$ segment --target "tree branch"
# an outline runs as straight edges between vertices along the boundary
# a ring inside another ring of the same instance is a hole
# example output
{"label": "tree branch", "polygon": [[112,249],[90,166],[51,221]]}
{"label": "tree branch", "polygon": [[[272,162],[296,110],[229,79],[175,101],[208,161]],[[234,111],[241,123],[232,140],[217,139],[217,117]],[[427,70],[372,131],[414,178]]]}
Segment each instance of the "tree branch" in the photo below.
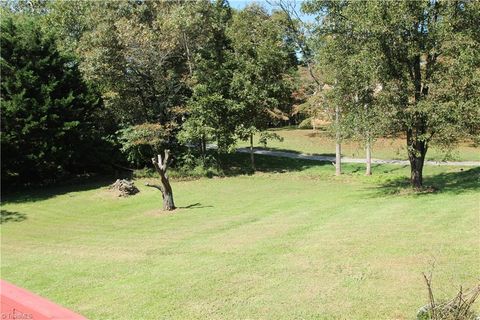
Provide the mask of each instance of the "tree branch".
{"label": "tree branch", "polygon": [[164,161],[162,165],[164,171],[166,174],[167,168],[168,170],[170,155],[170,151],[169,149],[165,149],[165,154]]}
{"label": "tree branch", "polygon": [[152,158],[152,162],[157,172],[158,172],[161,176],[163,172],[156,158],[154,158],[156,157]]}
{"label": "tree branch", "polygon": [[317,85],[318,86],[322,85],[317,76],[314,73],[311,59],[310,54],[310,49],[308,45],[302,38],[305,36],[302,31],[297,28],[293,19],[297,19],[300,24],[304,24],[300,17],[295,8],[295,4],[291,5],[281,0],[277,2],[267,0],[267,4],[279,6],[286,16],[288,24],[287,27],[291,33],[295,42],[297,46],[300,50],[305,60],[310,75]]}
{"label": "tree branch", "polygon": [[145,186],[151,187],[155,188],[159,190],[163,193],[163,190],[161,186],[148,183],[145,183]]}

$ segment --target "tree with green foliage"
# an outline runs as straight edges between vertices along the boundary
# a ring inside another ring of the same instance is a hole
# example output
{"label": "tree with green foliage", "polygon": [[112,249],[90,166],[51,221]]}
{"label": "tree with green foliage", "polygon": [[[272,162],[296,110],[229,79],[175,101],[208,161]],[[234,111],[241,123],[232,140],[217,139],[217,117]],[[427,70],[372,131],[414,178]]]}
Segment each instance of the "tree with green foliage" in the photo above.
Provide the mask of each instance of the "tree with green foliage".
{"label": "tree with green foliage", "polygon": [[[317,40],[322,42],[322,48],[317,54],[318,62],[324,75],[322,78],[329,83],[328,90],[322,90],[325,105],[331,105],[331,113],[334,117],[335,131],[337,135],[337,146],[339,145],[338,140],[351,139],[359,141],[366,148],[366,175],[371,175],[371,153],[373,144],[376,138],[388,132],[388,120],[391,116],[385,116],[392,112],[382,101],[382,85],[379,78],[377,56],[374,52],[376,48],[368,43],[361,43],[354,41],[349,41],[328,32],[323,32],[317,35]],[[340,30],[341,26],[337,24],[336,29]],[[338,170],[339,160],[336,165]],[[348,32],[346,29],[341,32]],[[341,133],[340,138],[337,134]]]}
{"label": "tree with green foliage", "polygon": [[288,120],[287,111],[292,102],[293,80],[292,74],[296,65],[295,51],[292,44],[286,41],[285,29],[277,18],[282,14],[278,12],[274,15],[269,14],[265,9],[253,3],[235,15],[228,32],[231,38],[234,51],[234,56],[237,66],[232,78],[232,91],[241,108],[238,120],[237,133],[242,140],[250,139],[251,161],[252,168],[255,170],[253,148],[253,136],[255,132],[266,130],[269,125],[279,120]]}
{"label": "tree with green foliage", "polygon": [[[81,68],[86,78],[96,83],[100,89],[107,108],[111,110],[120,126],[124,127],[146,123],[157,123],[172,127],[182,117],[176,111],[186,100],[190,93],[185,77],[188,72],[186,61],[176,18],[178,11],[183,9],[182,3],[149,1],[131,2],[93,2],[86,10],[86,26],[80,37],[77,50],[81,60]],[[174,141],[174,132],[170,132],[169,143]]]}
{"label": "tree with green foliage", "polygon": [[45,24],[46,31],[52,32],[56,34],[58,48],[62,51],[78,58],[80,58],[80,54],[79,50],[80,41],[85,33],[91,32],[95,27],[91,20],[91,10],[96,4],[92,1],[74,0],[57,0],[48,2],[48,13],[45,17]]}
{"label": "tree with green foliage", "polygon": [[328,56],[328,50],[325,50],[325,39],[332,43],[332,38],[322,38],[319,34],[315,32],[315,24],[302,21],[295,2],[283,0],[276,0],[271,2],[279,7],[286,17],[286,27],[287,33],[301,55],[301,62],[308,72],[310,77],[307,81],[304,76],[300,89],[305,96],[302,103],[297,107],[297,111],[309,115],[313,127],[315,130],[315,122],[320,118],[327,118],[331,124],[330,127],[334,131],[335,141],[335,175],[341,175],[341,144],[345,135],[344,120],[342,120],[342,109],[343,101],[334,98],[338,90],[332,91],[338,80],[335,72],[334,61],[324,61],[330,59],[321,56],[322,54]]}
{"label": "tree with green foliage", "polygon": [[231,81],[235,66],[232,56],[231,42],[225,33],[232,16],[231,9],[226,1],[220,0],[213,3],[209,3],[203,7],[203,21],[198,21],[197,28],[202,31],[202,46],[195,50],[193,61],[192,96],[187,104],[187,118],[183,126],[181,137],[184,142],[192,142],[199,145],[203,158],[205,158],[207,141],[215,141],[218,147],[218,152],[223,153],[229,151],[235,142],[235,132],[238,103],[232,99],[231,88]]}
{"label": "tree with green foliage", "polygon": [[1,26],[1,66],[2,74],[0,95],[1,101],[1,119],[2,179],[3,183],[26,183],[51,181],[69,173],[81,173],[85,171],[97,171],[101,161],[101,148],[106,146],[100,142],[99,132],[101,125],[96,118],[101,108],[101,101],[96,93],[83,81],[76,61],[60,53],[57,49],[54,36],[43,33],[42,25],[37,17],[3,12]]}
{"label": "tree with green foliage", "polygon": [[126,155],[128,161],[138,167],[145,163],[145,159],[153,155],[156,155],[162,151],[166,146],[166,144],[169,134],[168,128],[158,123],[143,123],[138,125],[133,125],[118,131],[117,134],[121,147],[121,151]]}
{"label": "tree with green foliage", "polygon": [[172,160],[170,150],[166,148],[166,143],[170,134],[165,126],[157,123],[145,123],[128,127],[119,131],[119,139],[122,146],[121,150],[126,154],[129,161],[138,165],[142,164],[146,157],[153,154],[151,161],[155,170],[160,175],[160,185],[146,183],[146,185],[157,189],[161,191],[163,202],[163,209],[169,211],[175,209],[172,189],[167,172]]}
{"label": "tree with green foliage", "polygon": [[[414,188],[421,188],[423,184],[423,167],[426,153],[430,145],[437,144],[450,148],[459,140],[470,135],[478,134],[480,126],[480,96],[478,91],[480,78],[480,39],[478,26],[480,22],[480,3],[476,1],[457,1],[453,2],[429,1],[422,2],[402,1],[395,2],[383,1],[321,1],[313,0],[305,3],[304,11],[321,15],[318,32],[330,34],[339,43],[362,45],[376,49],[372,53],[378,63],[377,77],[381,80],[385,101],[394,111],[390,116],[390,127],[396,126],[405,133],[411,169],[411,183]],[[339,65],[344,58],[341,49],[338,55]]]}

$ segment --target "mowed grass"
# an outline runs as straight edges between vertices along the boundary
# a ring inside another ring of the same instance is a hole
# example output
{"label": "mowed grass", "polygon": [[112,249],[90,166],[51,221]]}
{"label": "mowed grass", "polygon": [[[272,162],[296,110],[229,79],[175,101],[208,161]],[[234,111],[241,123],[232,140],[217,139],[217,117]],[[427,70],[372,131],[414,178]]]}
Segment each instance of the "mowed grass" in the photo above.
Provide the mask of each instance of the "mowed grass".
{"label": "mowed grass", "polygon": [[[267,147],[273,149],[277,149],[312,154],[330,155],[335,156],[335,141],[324,129],[316,130],[302,129],[285,128],[271,130],[285,139],[282,142],[273,140],[268,142]],[[453,151],[447,152],[439,148],[434,146],[430,148],[427,153],[427,160],[442,161],[446,160],[453,161],[480,161],[480,148],[475,146],[472,141],[463,141]],[[405,138],[380,138],[374,143],[372,151],[372,157],[380,159],[408,160]],[[364,147],[361,143],[353,141],[344,141],[342,144],[342,152],[343,156],[355,158],[365,158],[365,153]],[[248,142],[240,142],[238,146],[245,147],[249,146]],[[258,134],[254,141],[256,147],[263,147],[258,143]]]}
{"label": "mowed grass", "polygon": [[160,212],[161,196],[157,190],[144,187],[144,180],[135,181],[142,192],[130,198],[115,198],[104,184],[88,184],[75,187],[59,187],[4,198],[1,249],[2,278],[33,291],[92,319],[414,319],[417,309],[428,301],[421,272],[430,271],[434,260],[434,287],[440,299],[452,297],[460,285],[472,286],[478,281],[480,260],[480,209],[479,168],[428,167],[426,181],[441,189],[436,193],[413,194],[403,188],[408,167],[374,166],[374,177],[364,177],[362,166],[345,165],[346,174],[339,178],[332,177],[332,165],[303,161],[257,157],[257,163],[262,171],[255,174],[188,181],[172,181],[177,208],[173,213]]}

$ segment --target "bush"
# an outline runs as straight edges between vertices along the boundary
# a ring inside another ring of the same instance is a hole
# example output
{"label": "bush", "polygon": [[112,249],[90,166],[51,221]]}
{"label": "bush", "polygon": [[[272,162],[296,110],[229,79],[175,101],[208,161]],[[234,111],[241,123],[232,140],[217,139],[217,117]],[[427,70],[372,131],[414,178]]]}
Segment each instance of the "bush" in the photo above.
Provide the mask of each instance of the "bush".
{"label": "bush", "polygon": [[211,177],[218,174],[217,165],[216,159],[210,154],[208,154],[203,157],[202,156],[190,151],[189,151],[183,155],[179,158],[175,167],[173,177]]}
{"label": "bush", "polygon": [[311,123],[312,119],[310,118],[308,118],[304,120],[298,125],[299,130],[300,129],[313,129],[312,122]]}
{"label": "bush", "polygon": [[108,155],[109,144],[100,138],[104,131],[99,125],[98,114],[103,107],[99,94],[82,80],[77,61],[64,55],[57,49],[54,37],[43,31],[38,20],[32,17],[6,16],[1,21],[1,58],[0,65],[2,70],[1,89],[1,115],[2,183],[10,185],[18,184],[51,182],[70,175],[102,171],[102,162]]}

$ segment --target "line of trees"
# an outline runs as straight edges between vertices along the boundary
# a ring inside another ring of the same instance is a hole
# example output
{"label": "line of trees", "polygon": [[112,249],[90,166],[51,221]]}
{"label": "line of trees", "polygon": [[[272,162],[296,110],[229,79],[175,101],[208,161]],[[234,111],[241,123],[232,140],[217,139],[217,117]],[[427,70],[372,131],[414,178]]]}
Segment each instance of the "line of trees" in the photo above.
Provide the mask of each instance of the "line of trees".
{"label": "line of trees", "polygon": [[37,20],[29,16],[14,17],[2,14],[0,63],[1,73],[1,143],[2,159],[1,163],[2,185],[52,180],[68,173],[80,173],[94,171],[104,167],[101,160],[110,150],[109,145],[102,142],[101,138],[105,131],[107,123],[102,121],[101,99],[96,90],[83,80],[76,60],[62,53],[57,49],[54,36],[43,31]]}
{"label": "line of trees", "polygon": [[[251,167],[255,168],[253,135],[289,119],[298,110],[311,115],[326,114],[330,119],[337,144],[336,173],[341,174],[341,142],[345,139],[355,139],[365,144],[367,164],[366,174],[371,174],[371,152],[376,138],[394,133],[404,132],[411,168],[411,184],[416,188],[422,187],[423,166],[428,148],[434,144],[451,147],[462,138],[478,135],[480,124],[480,2],[464,0],[452,1],[336,1],[310,0],[303,2],[301,10],[317,17],[314,23],[302,24],[293,4],[285,0],[271,1],[271,12],[254,3],[241,10],[233,10],[226,0],[172,1],[148,1],[14,0],[1,3],[1,106],[2,180],[4,185],[55,180],[65,175],[106,170],[113,164],[150,165],[149,160],[169,149],[177,160],[193,152],[196,165],[210,165],[207,144],[216,143],[219,154],[231,151],[238,139],[251,143]],[[291,110],[298,100],[307,100],[301,108]]]}
{"label": "line of trees", "polygon": [[[320,102],[311,104],[311,108],[320,108],[332,115],[337,143],[337,173],[340,173],[340,144],[343,138],[356,138],[364,142],[367,153],[367,174],[371,174],[371,149],[376,137],[402,132],[405,137],[411,170],[411,183],[414,188],[421,188],[423,184],[423,168],[427,151],[432,144],[449,149],[464,137],[478,139],[480,128],[480,12],[480,2],[476,1],[337,1],[309,0],[302,3],[303,11],[318,16],[312,27],[305,48],[311,48],[313,68],[317,75],[317,84],[312,99]],[[277,3],[290,17],[295,16],[293,7],[283,0]],[[300,38],[304,37],[299,28],[290,28]]]}
{"label": "line of trees", "polygon": [[[284,118],[290,107],[297,62],[296,54],[284,27],[284,16],[279,12],[270,13],[254,3],[241,10],[233,10],[225,0],[175,1],[20,1],[2,2],[2,96],[2,180],[5,185],[17,183],[51,181],[69,174],[105,170],[105,166],[127,161],[136,166],[149,165],[149,160],[169,148],[179,161],[183,153],[198,152],[203,165],[207,165],[207,143],[216,143],[219,154],[231,151],[237,139],[246,140]],[[194,146],[194,151],[186,151],[185,145]]]}

